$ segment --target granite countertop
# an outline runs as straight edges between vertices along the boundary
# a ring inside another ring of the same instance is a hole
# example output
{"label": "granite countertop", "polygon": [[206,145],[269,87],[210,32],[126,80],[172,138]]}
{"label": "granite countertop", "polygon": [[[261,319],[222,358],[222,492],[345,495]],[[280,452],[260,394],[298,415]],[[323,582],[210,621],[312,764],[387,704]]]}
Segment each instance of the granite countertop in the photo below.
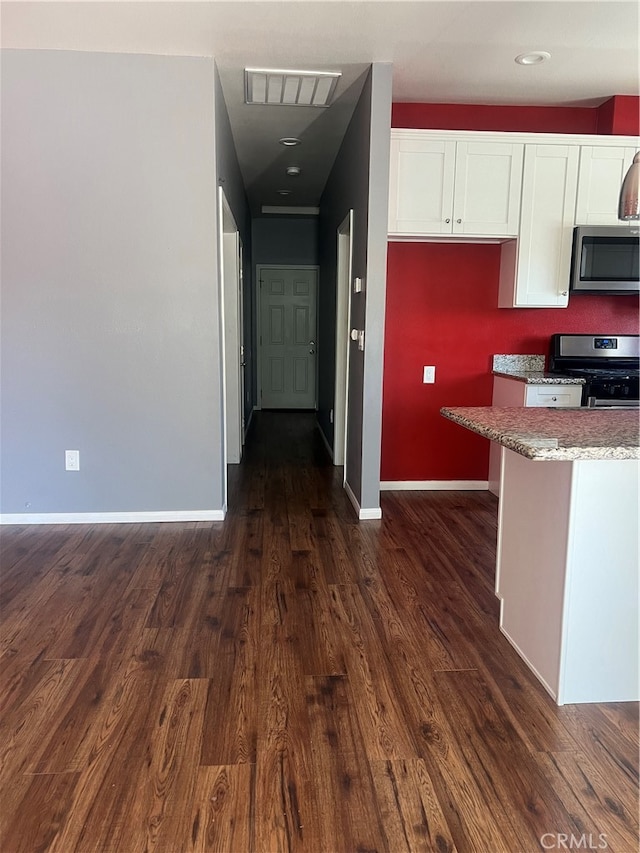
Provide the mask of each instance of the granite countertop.
{"label": "granite countertop", "polygon": [[541,371],[521,371],[499,370],[493,369],[493,375],[501,376],[524,382],[528,384],[545,385],[581,385],[585,384],[585,378],[567,376],[560,374],[554,374]]}
{"label": "granite countertop", "polygon": [[508,448],[531,460],[550,461],[640,459],[640,424],[638,410],[569,408],[485,407],[456,407],[440,409],[442,415],[458,424]]}
{"label": "granite countertop", "polygon": [[545,372],[545,357],[540,355],[517,355],[499,354],[493,356],[493,374],[521,381],[528,384],[545,385],[581,385],[586,383],[584,379]]}

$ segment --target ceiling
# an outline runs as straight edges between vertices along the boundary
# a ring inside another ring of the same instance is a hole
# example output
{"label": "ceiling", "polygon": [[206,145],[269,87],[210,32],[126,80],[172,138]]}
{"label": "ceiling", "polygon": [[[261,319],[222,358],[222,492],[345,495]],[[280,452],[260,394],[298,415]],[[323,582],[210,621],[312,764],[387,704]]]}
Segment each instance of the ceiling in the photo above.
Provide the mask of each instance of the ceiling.
{"label": "ceiling", "polygon": [[[369,63],[376,61],[393,63],[393,100],[409,102],[596,106],[614,94],[639,95],[639,3],[635,0],[471,0],[325,0],[321,2],[302,0],[233,0],[229,2],[1,2],[1,45],[10,48],[57,49],[216,57],[245,184],[254,212],[262,205],[316,205],[362,87]],[[333,106],[327,108],[244,105],[243,72],[244,66],[343,71]],[[552,58],[542,65],[525,67],[513,62],[516,55],[535,50],[547,50]],[[287,150],[277,143],[281,136],[300,136],[303,145]],[[287,164],[300,165],[301,175],[290,179],[284,171]],[[276,193],[282,188],[292,191],[285,199]]]}

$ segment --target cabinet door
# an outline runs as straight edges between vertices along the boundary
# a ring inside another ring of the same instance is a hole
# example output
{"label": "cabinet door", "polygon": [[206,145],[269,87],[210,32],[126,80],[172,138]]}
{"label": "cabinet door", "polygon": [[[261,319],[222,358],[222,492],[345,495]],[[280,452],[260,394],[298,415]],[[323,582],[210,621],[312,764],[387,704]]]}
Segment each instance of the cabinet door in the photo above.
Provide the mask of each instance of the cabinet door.
{"label": "cabinet door", "polygon": [[414,137],[397,136],[391,140],[389,213],[389,234],[411,235],[451,233],[455,155],[455,142],[448,140],[427,140]]}
{"label": "cabinet door", "polygon": [[456,166],[453,213],[453,233],[474,235],[517,236],[519,223],[523,154],[524,145],[518,143],[458,142],[456,152]]}
{"label": "cabinet door", "polygon": [[567,307],[568,297],[574,215],[576,198],[579,150],[578,146],[545,144],[525,145],[521,210],[520,233],[517,241],[510,241],[503,246],[501,258],[499,306],[504,307]]}
{"label": "cabinet door", "polygon": [[614,147],[582,146],[580,152],[580,159],[575,224],[580,225],[608,225],[617,226],[625,224],[617,218],[619,194],[623,178],[633,159],[635,152],[634,148]]}

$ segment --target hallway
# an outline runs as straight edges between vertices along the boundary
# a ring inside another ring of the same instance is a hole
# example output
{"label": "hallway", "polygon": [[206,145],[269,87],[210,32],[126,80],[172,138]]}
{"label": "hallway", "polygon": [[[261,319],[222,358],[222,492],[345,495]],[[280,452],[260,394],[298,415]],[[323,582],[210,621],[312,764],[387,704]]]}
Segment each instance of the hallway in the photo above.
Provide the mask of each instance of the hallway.
{"label": "hallway", "polygon": [[383,493],[383,521],[358,523],[342,486],[342,471],[331,465],[312,414],[256,411],[242,464],[230,467],[228,517],[224,523],[203,523],[5,528],[2,533],[2,694],[0,698],[2,853],[46,851],[73,853],[215,850],[221,853],[458,851],[466,853],[529,853],[552,848],[558,833],[607,841],[604,849],[626,853],[637,849],[638,707],[634,704],[556,707],[498,630],[498,603],[493,591],[497,501],[487,492]]}

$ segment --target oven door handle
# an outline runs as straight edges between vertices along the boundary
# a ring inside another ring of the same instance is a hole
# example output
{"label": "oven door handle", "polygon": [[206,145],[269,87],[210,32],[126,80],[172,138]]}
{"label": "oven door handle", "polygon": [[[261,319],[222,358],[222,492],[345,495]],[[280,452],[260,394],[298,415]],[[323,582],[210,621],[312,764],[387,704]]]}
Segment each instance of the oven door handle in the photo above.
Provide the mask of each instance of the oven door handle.
{"label": "oven door handle", "polygon": [[593,396],[588,396],[586,404],[586,408],[640,408],[640,403],[638,399],[610,398],[600,399]]}

